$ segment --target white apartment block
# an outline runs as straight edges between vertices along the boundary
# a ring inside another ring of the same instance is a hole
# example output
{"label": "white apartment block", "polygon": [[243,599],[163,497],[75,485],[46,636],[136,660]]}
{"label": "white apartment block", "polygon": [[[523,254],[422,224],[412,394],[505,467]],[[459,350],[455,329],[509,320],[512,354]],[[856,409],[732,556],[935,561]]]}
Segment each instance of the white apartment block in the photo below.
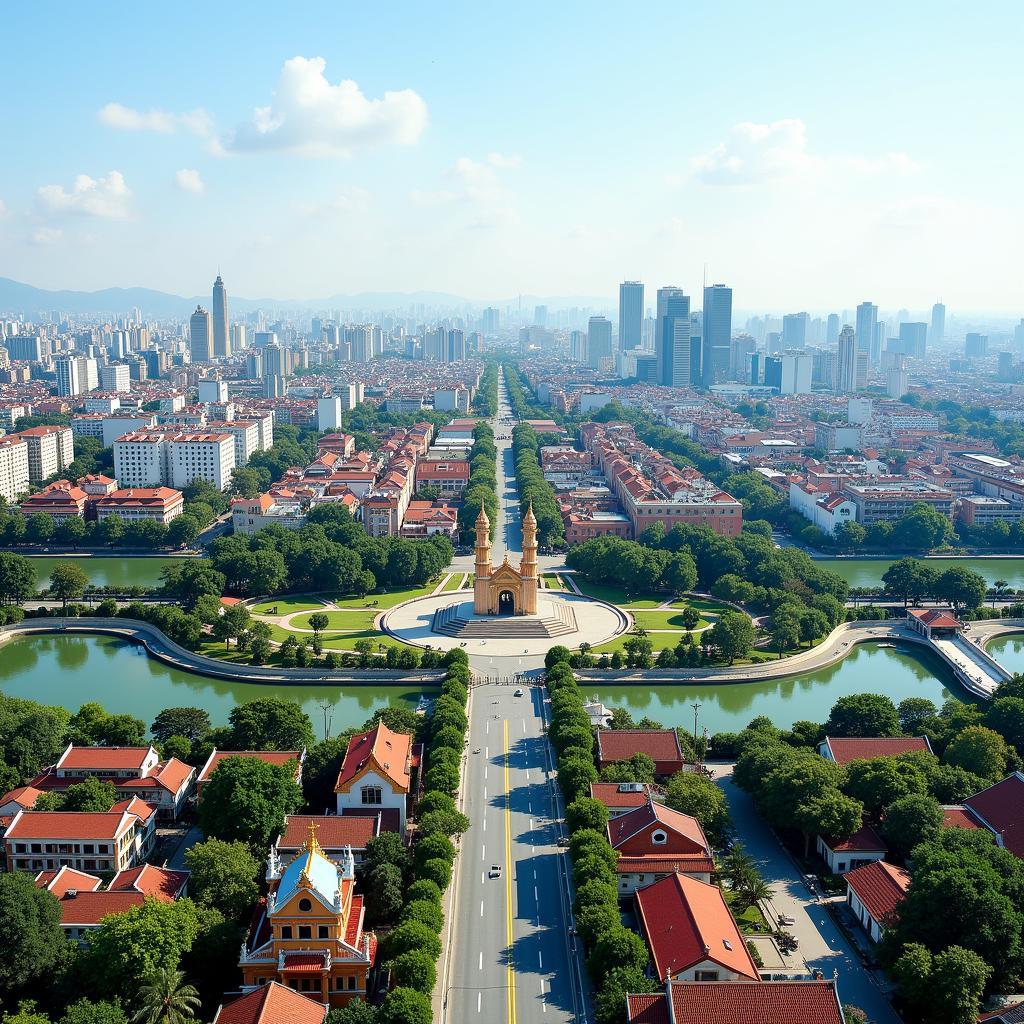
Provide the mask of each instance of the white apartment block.
{"label": "white apartment block", "polygon": [[230,432],[173,435],[168,439],[167,460],[169,479],[163,482],[176,489],[182,490],[197,480],[204,480],[223,491],[231,484],[231,474],[235,467],[235,438]]}
{"label": "white apartment block", "polygon": [[73,460],[73,433],[70,427],[54,426],[33,427],[14,435],[23,439],[28,447],[28,456],[30,481],[36,483],[62,472]]}
{"label": "white apartment block", "polygon": [[208,422],[206,426],[207,431],[232,434],[235,444],[235,467],[244,467],[255,452],[261,450],[260,443],[260,424],[255,420],[243,420],[219,421]]}
{"label": "white apartment block", "polygon": [[30,479],[29,470],[28,445],[18,437],[0,437],[0,497],[9,503],[15,503],[24,492],[29,490]]}
{"label": "white apartment block", "polygon": [[105,417],[102,422],[101,439],[105,448],[113,445],[117,439],[127,434],[144,432],[155,424],[155,417],[151,414],[146,414],[139,416],[119,416]]}
{"label": "white apartment block", "polygon": [[130,368],[123,364],[113,364],[100,368],[99,380],[102,390],[113,392],[130,392]]}
{"label": "white apartment block", "polygon": [[74,437],[94,437],[102,441],[104,416],[99,413],[88,412],[71,417],[70,426]]}
{"label": "white apartment block", "polygon": [[168,441],[166,435],[141,432],[124,434],[113,442],[114,475],[122,488],[146,488],[164,485],[166,474],[166,449]]}

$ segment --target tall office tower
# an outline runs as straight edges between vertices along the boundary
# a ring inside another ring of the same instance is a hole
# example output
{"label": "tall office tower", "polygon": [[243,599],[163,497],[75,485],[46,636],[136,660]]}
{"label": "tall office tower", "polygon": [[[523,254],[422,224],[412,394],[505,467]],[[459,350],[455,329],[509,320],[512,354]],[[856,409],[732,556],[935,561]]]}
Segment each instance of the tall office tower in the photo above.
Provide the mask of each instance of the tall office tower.
{"label": "tall office tower", "polygon": [[856,326],[855,335],[858,351],[870,352],[875,336],[875,329],[878,317],[878,306],[866,300],[856,307]]}
{"label": "tall office tower", "polygon": [[1024,318],[1021,319],[1014,329],[1014,345],[1019,349],[1024,348]]}
{"label": "tall office tower", "polygon": [[770,354],[777,354],[781,352],[783,347],[783,334],[777,331],[767,332],[766,338],[767,352]]}
{"label": "tall office tower", "polygon": [[722,284],[716,284],[704,288],[702,344],[701,348],[702,382],[705,387],[724,382],[729,377],[732,305],[732,289]]}
{"label": "tall office tower", "polygon": [[619,350],[623,351],[640,347],[642,339],[644,285],[637,281],[626,281],[619,284]]}
{"label": "tall office tower", "polygon": [[839,341],[839,330],[840,326],[839,319],[839,313],[829,313],[827,321],[825,323],[825,345],[836,345]]}
{"label": "tall office tower", "polygon": [[945,328],[946,308],[943,303],[937,302],[932,306],[931,320],[928,340],[932,345],[940,344],[945,340]]}
{"label": "tall office tower", "polygon": [[212,341],[211,320],[209,312],[200,305],[192,315],[190,319],[190,351],[192,363],[208,363],[211,358]]}
{"label": "tall office tower", "polygon": [[765,386],[775,388],[781,392],[782,384],[782,374],[783,358],[778,356],[769,356],[765,358],[764,373],[764,378],[763,382]]}
{"label": "tall office tower", "polygon": [[687,386],[690,382],[690,350],[691,328],[689,297],[678,287],[669,286],[657,290],[657,310],[655,339],[658,383],[667,386]]}
{"label": "tall office tower", "polygon": [[275,342],[263,348],[263,376],[288,376],[287,351]]}
{"label": "tall office tower", "polygon": [[587,337],[585,332],[577,330],[573,330],[570,335],[570,355],[573,360],[581,362],[585,362],[587,358]]}
{"label": "tall office tower", "polygon": [[901,366],[889,369],[887,373],[887,395],[890,399],[899,400],[908,392],[908,375],[906,370]]}
{"label": "tall office tower", "polygon": [[484,334],[492,336],[496,334],[499,329],[500,323],[500,313],[498,309],[494,307],[488,307],[484,309],[482,316],[482,330]]}
{"label": "tall office tower", "polygon": [[885,347],[886,331],[886,322],[880,321],[875,324],[874,334],[869,353],[869,362],[873,365],[878,365],[881,361],[881,354]]}
{"label": "tall office tower", "polygon": [[588,321],[587,340],[587,346],[588,366],[597,369],[601,369],[603,359],[611,359],[613,353],[612,342],[612,325],[610,320],[602,316],[591,316]]}
{"label": "tall office tower", "polygon": [[904,322],[899,325],[899,339],[902,353],[918,358],[924,358],[926,354],[928,331],[928,324],[921,322]]}
{"label": "tall office tower", "polygon": [[537,305],[535,309],[533,322],[535,326],[545,327],[547,326],[548,310],[546,305]]}
{"label": "tall office tower", "polygon": [[254,345],[258,348],[262,348],[268,345],[277,343],[277,337],[276,332],[261,330],[254,333]]}
{"label": "tall office tower", "polygon": [[255,348],[247,354],[245,366],[246,367],[245,374],[248,379],[253,380],[257,380],[261,378],[263,374],[263,363],[261,350]]}
{"label": "tall office tower", "polygon": [[781,344],[783,348],[805,348],[807,335],[808,313],[804,312],[783,315]]}
{"label": "tall office tower", "polygon": [[1009,351],[1003,351],[998,354],[997,375],[997,379],[1001,382],[1009,382],[1013,380],[1014,374],[1013,353]]}
{"label": "tall office tower", "polygon": [[869,354],[858,350],[856,354],[855,381],[855,386],[856,390],[863,390],[867,387],[869,367]]}
{"label": "tall office tower", "polygon": [[857,343],[854,331],[851,326],[847,325],[842,328],[838,340],[837,375],[836,390],[841,393],[853,393],[856,389],[857,363]]}
{"label": "tall office tower", "polygon": [[642,323],[642,347],[644,351],[653,352],[655,348],[656,319],[651,315],[649,309]]}
{"label": "tall office tower", "polygon": [[231,341],[228,325],[228,302],[225,286],[219,273],[213,285],[212,305],[213,357],[229,357],[231,353]]}
{"label": "tall office tower", "polygon": [[230,330],[230,351],[233,353],[238,353],[244,350],[247,346],[246,328],[244,324],[232,324]]}
{"label": "tall office tower", "polygon": [[964,356],[968,358],[983,358],[987,355],[988,345],[988,336],[975,332],[966,333],[965,340]]}
{"label": "tall office tower", "polygon": [[751,385],[758,385],[762,383],[763,377],[763,366],[765,358],[763,354],[755,352],[749,356],[749,366],[747,371],[748,381]]}
{"label": "tall office tower", "polygon": [[749,334],[743,333],[730,342],[729,379],[744,381],[749,370],[750,357],[756,350],[756,341]]}
{"label": "tall office tower", "polygon": [[780,394],[809,394],[812,389],[812,374],[813,360],[810,353],[788,353],[782,356]]}
{"label": "tall office tower", "polygon": [[692,312],[690,318],[691,323],[690,334],[690,359],[689,378],[690,386],[695,387],[701,386],[702,378],[702,352],[704,321],[702,311]]}

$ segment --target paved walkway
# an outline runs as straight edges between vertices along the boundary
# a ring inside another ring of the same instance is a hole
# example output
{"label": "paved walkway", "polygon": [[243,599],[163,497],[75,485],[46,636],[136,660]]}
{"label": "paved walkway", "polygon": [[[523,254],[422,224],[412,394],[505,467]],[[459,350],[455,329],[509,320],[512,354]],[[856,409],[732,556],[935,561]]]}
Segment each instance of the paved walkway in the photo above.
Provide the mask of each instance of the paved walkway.
{"label": "paved walkway", "polygon": [[799,950],[811,968],[819,970],[829,979],[838,971],[838,989],[841,1002],[853,1004],[864,1010],[872,1024],[900,1024],[900,1020],[881,989],[874,973],[865,968],[854,948],[830,917],[824,906],[811,897],[796,866],[754,807],[751,798],[732,783],[732,764],[711,766],[716,780],[726,794],[738,838],[755,861],[773,892],[772,902],[776,913],[794,917],[795,925],[787,928],[799,941]]}

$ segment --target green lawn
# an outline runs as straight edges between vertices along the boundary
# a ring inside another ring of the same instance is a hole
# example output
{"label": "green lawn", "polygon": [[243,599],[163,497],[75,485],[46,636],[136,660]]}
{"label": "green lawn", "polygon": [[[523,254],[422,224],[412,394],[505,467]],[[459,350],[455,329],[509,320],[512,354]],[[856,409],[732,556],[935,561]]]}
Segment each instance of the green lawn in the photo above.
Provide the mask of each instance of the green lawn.
{"label": "green lawn", "polygon": [[738,914],[732,904],[732,893],[727,890],[723,890],[741,933],[746,935],[765,934],[773,931],[757,904],[744,910],[742,914]]}
{"label": "green lawn", "polygon": [[465,576],[465,574],[459,573],[453,573],[446,582],[443,588],[443,592],[456,591],[462,588]]}
{"label": "green lawn", "polygon": [[[674,649],[680,639],[686,635],[684,632],[667,632],[663,633],[647,633],[655,655],[662,650],[668,648]],[[624,650],[626,641],[634,634],[626,633],[612,640],[592,648],[592,653],[598,656],[605,653],[610,654],[617,650]]]}
{"label": "green lawn", "polygon": [[682,598],[672,602],[672,608],[680,608],[691,607],[700,612],[711,612],[719,615],[725,611],[734,610],[729,606],[716,601],[700,598]]}
{"label": "green lawn", "polygon": [[590,581],[577,574],[573,578],[582,594],[623,607],[636,608],[655,608],[666,599],[668,595],[656,596],[631,596],[622,588]]}
{"label": "green lawn", "polygon": [[[299,595],[292,597],[280,597],[268,600],[251,607],[251,612],[260,615],[278,615],[282,616],[298,612],[314,610],[322,606],[322,602],[313,599],[307,595]],[[276,612],[271,610],[277,608]]]}
{"label": "green lawn", "polygon": [[431,594],[436,585],[436,581],[423,587],[412,587],[400,588],[384,593],[372,593],[362,597],[355,596],[334,598],[332,602],[341,608],[364,608],[373,607],[379,609],[385,609],[393,607],[406,601]]}
{"label": "green lawn", "polygon": [[[350,632],[366,629],[372,629],[375,619],[379,613],[372,610],[354,610],[352,611],[334,611],[311,614],[325,614],[328,619],[327,630],[334,631]],[[310,615],[301,615],[291,620],[292,629],[299,630],[310,629]]]}
{"label": "green lawn", "polygon": [[[648,630],[660,630],[671,629],[684,630],[682,612],[666,611],[631,611],[636,627]],[[695,628],[702,629],[710,624],[708,619],[701,617]]]}
{"label": "green lawn", "polygon": [[476,574],[472,573],[467,574],[464,582],[461,589],[472,589],[474,585],[475,579],[475,575]]}

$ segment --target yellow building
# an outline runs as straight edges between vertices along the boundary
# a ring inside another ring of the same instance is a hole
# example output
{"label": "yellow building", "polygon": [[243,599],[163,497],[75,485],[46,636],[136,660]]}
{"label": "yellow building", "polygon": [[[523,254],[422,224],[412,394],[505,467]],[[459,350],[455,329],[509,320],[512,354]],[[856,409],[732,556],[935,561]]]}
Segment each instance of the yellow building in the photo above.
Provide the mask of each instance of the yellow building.
{"label": "yellow building", "polygon": [[518,570],[512,567],[507,557],[497,569],[492,568],[489,520],[482,506],[475,525],[476,533],[474,596],[474,610],[476,615],[536,615],[538,590],[537,563],[536,520],[531,505],[523,519],[523,556]]}
{"label": "yellow building", "polygon": [[269,891],[262,914],[257,917],[243,947],[240,967],[243,975],[242,992],[249,992],[275,981],[331,1007],[342,1007],[355,997],[366,999],[367,975],[376,954],[376,939],[372,932],[364,932],[362,897],[354,893],[354,859],[350,848],[339,865],[325,855],[316,838],[317,825],[311,822],[307,841],[302,849],[284,866],[273,851],[268,862]]}

